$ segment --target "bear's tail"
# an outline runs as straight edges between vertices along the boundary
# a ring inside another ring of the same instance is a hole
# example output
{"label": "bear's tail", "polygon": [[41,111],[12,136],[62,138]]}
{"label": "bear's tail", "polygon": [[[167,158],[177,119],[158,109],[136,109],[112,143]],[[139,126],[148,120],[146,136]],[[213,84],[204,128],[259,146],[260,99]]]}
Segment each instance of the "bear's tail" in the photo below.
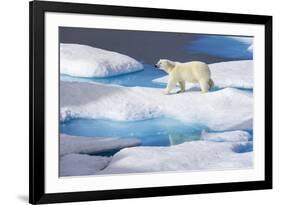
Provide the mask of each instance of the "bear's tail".
{"label": "bear's tail", "polygon": [[209,89],[211,89],[214,85],[214,83],[212,79],[209,79],[208,83],[209,85]]}

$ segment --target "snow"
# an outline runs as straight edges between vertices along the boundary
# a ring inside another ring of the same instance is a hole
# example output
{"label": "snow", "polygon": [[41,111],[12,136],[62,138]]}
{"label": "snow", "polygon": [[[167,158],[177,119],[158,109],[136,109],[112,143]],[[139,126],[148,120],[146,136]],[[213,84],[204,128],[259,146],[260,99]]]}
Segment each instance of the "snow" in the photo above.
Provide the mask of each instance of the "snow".
{"label": "snow", "polygon": [[113,156],[111,162],[105,169],[97,174],[110,174],[146,172],[175,171],[210,170],[219,170],[247,168],[251,168],[253,165],[253,153],[251,152],[237,153],[233,148],[236,144],[225,142],[197,141],[190,141],[182,144],[168,147],[141,147],[127,148],[122,150]]}
{"label": "snow", "polygon": [[95,174],[99,171],[106,167],[109,163],[111,158],[108,157],[92,156],[84,154],[69,154],[60,158],[60,167],[59,172],[61,177],[64,176],[72,176],[91,175]]}
{"label": "snow", "polygon": [[131,138],[131,139],[122,138],[122,139],[115,138],[93,137],[72,136],[68,135],[62,134],[60,136],[60,156],[62,156],[67,155],[72,153],[81,154],[95,154],[108,151],[117,150],[127,147],[137,146],[141,144],[140,140]]}
{"label": "snow", "polygon": [[121,121],[134,120],[141,120],[156,117],[161,115],[160,108],[157,104],[153,105],[149,98],[160,91],[161,90],[149,89],[148,90],[154,92],[144,96],[146,88],[132,88],[113,85],[107,85],[95,83],[69,82],[61,82],[60,88],[61,90],[60,95],[61,110],[60,117],[62,121],[72,118],[80,117],[84,118],[117,120]]}
{"label": "snow", "polygon": [[[251,60],[244,60],[242,61],[233,61],[210,64],[209,67],[211,71],[211,77],[213,80],[216,87],[223,88],[230,87],[241,88],[252,89],[253,87],[253,61]],[[165,77],[158,78],[152,81],[154,82],[167,84],[168,78],[168,76],[163,76]],[[187,83],[187,89],[199,88],[199,84],[195,84]]]}
{"label": "snow", "polygon": [[[235,143],[229,142],[220,142],[200,140],[198,141],[190,141],[182,144],[165,147],[144,147],[144,146],[125,148],[118,152],[113,157],[106,157],[76,153],[72,153],[64,155],[60,155],[60,176],[70,176],[93,175],[132,173],[175,171],[218,170],[253,168],[253,152],[247,150],[248,143],[244,142],[239,142]],[[229,133],[223,133],[226,139]]]}
{"label": "snow", "polygon": [[60,103],[60,120],[62,121],[74,118],[109,119],[110,120],[124,121],[141,120],[160,117],[164,116],[178,119],[188,123],[192,123],[205,125],[213,130],[217,130],[252,129],[253,105],[253,94],[234,88],[227,88],[220,90],[203,94],[197,91],[190,91],[180,94],[163,95],[162,89],[138,87],[125,87],[114,85],[109,85],[94,83],[72,82],[61,82]]}
{"label": "snow", "polygon": [[136,60],[128,56],[119,53],[93,47],[85,45],[75,44],[68,44],[60,43],[60,70],[61,74],[65,74],[78,77],[107,77],[138,71],[143,69],[143,65]]}
{"label": "snow", "polygon": [[245,131],[237,130],[236,131],[232,131],[217,133],[209,133],[205,131],[204,130],[201,134],[201,138],[202,140],[220,142],[241,142],[248,141],[251,137],[249,133]]}
{"label": "snow", "polygon": [[[197,141],[191,141],[176,145],[165,147],[138,146],[138,140],[131,139],[132,141],[126,139],[122,139],[82,137],[72,136],[61,134],[60,139],[60,176],[72,176],[114,174],[172,171],[216,170],[239,169],[252,168],[253,164],[253,151],[248,149],[252,146],[252,142],[248,142],[249,134],[244,131],[230,131],[221,133],[202,133],[202,139]],[[112,148],[116,149],[123,148],[111,157],[95,156],[95,153],[111,150]]]}

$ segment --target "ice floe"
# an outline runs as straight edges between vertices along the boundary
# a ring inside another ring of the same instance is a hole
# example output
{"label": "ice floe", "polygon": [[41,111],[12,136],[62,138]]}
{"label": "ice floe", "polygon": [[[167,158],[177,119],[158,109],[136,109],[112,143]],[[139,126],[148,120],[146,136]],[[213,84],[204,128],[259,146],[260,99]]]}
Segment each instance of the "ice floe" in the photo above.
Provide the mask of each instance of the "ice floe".
{"label": "ice floe", "polygon": [[253,165],[253,153],[249,152],[239,153],[234,150],[235,143],[224,142],[200,141],[191,141],[181,144],[168,147],[139,147],[127,148],[122,150],[113,156],[111,161],[105,169],[98,173],[99,174],[139,173],[148,172],[178,171],[209,170],[221,170],[247,168],[251,168]]}
{"label": "ice floe", "polygon": [[[61,134],[60,143],[60,176],[78,176],[85,175],[108,174],[137,173],[147,172],[178,171],[213,170],[241,169],[252,168],[253,164],[252,142],[248,141],[249,135],[246,131],[229,131],[220,133],[211,133],[203,132],[201,140],[191,141],[185,142],[181,144],[165,147],[138,146],[140,141],[132,139],[129,140],[125,139],[103,138],[98,139],[95,137],[84,137],[72,136]],[[123,148],[111,157],[97,156],[91,154],[108,151],[117,148]]]}
{"label": "ice floe", "polygon": [[60,70],[61,74],[65,74],[78,77],[106,77],[118,75],[137,71],[143,69],[143,65],[136,60],[128,56],[115,52],[110,51],[85,45],[75,44],[68,44],[60,43]]}
{"label": "ice floe", "polygon": [[140,120],[165,116],[175,118],[190,123],[202,124],[214,130],[252,129],[253,103],[253,98],[252,94],[235,88],[227,88],[213,92],[203,93],[196,91],[190,91],[180,94],[163,95],[162,90],[154,88],[134,87],[125,87],[114,85],[109,85],[94,83],[70,82],[61,82],[60,103],[60,120],[63,121],[73,118],[80,118],[103,119],[125,121]]}

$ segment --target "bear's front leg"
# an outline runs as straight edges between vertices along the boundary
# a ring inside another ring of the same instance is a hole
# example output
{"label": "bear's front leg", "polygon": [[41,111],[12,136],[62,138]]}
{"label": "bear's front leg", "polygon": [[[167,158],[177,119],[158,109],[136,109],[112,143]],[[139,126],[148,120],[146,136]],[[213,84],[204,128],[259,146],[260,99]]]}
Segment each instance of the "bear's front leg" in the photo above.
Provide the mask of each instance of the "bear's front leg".
{"label": "bear's front leg", "polygon": [[176,83],[173,79],[169,78],[167,86],[165,90],[164,89],[164,94],[167,94],[165,95],[169,94],[172,89],[175,88],[176,84]]}
{"label": "bear's front leg", "polygon": [[184,93],[185,91],[185,81],[180,81],[179,84],[180,86],[180,90],[176,93]]}

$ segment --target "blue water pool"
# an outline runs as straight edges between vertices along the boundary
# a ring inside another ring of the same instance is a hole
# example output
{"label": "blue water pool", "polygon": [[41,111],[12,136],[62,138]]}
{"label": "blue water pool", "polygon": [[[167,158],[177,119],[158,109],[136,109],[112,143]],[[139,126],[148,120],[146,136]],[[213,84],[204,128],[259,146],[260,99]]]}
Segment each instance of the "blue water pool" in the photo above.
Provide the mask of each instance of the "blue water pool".
{"label": "blue water pool", "polygon": [[166,84],[161,84],[153,82],[151,81],[153,80],[164,76],[167,75],[165,72],[155,68],[152,65],[144,64],[144,70],[122,75],[104,78],[88,78],[74,77],[66,75],[61,75],[60,79],[63,81],[69,81],[90,82],[95,82],[107,84],[115,84],[128,87],[133,87],[138,86],[145,87],[164,88]]}
{"label": "blue water pool", "polygon": [[168,146],[172,145],[179,144],[186,141],[197,140],[200,138],[201,133],[203,129],[207,128],[203,126],[198,124],[187,124],[180,121],[174,119],[164,118],[159,118],[157,119],[153,119],[138,121],[126,122],[122,122],[97,119],[99,120],[89,119],[74,119],[64,123],[61,123],[60,128],[61,133],[73,135],[83,136],[92,137],[90,136],[103,137],[132,138],[137,138],[141,140],[143,146]]}
{"label": "blue water pool", "polygon": [[[102,137],[125,138],[136,138],[140,140],[142,146],[169,146],[183,143],[184,142],[191,141],[200,140],[202,131],[213,132],[219,133],[218,131],[214,131],[210,130],[205,126],[198,124],[188,124],[174,119],[166,118],[155,118],[157,119],[152,119],[137,121],[126,122],[122,122],[98,119],[99,120],[91,119],[74,119],[60,124],[60,132],[66,134],[79,136],[92,137]],[[249,152],[253,151],[253,134],[252,130],[245,130],[251,135],[248,142],[237,143],[233,147],[233,151],[239,153]],[[109,156],[120,150],[113,150],[108,152],[103,153],[99,153],[99,155]]]}
{"label": "blue water pool", "polygon": [[185,48],[187,52],[194,53],[202,53],[206,54],[210,56],[216,56],[228,59],[229,60],[248,60],[253,59],[253,53],[251,49],[250,49],[252,42],[252,38],[249,37],[241,41],[236,38],[231,38],[223,36],[215,35],[206,35],[199,38],[198,38],[191,43],[186,46]]}

